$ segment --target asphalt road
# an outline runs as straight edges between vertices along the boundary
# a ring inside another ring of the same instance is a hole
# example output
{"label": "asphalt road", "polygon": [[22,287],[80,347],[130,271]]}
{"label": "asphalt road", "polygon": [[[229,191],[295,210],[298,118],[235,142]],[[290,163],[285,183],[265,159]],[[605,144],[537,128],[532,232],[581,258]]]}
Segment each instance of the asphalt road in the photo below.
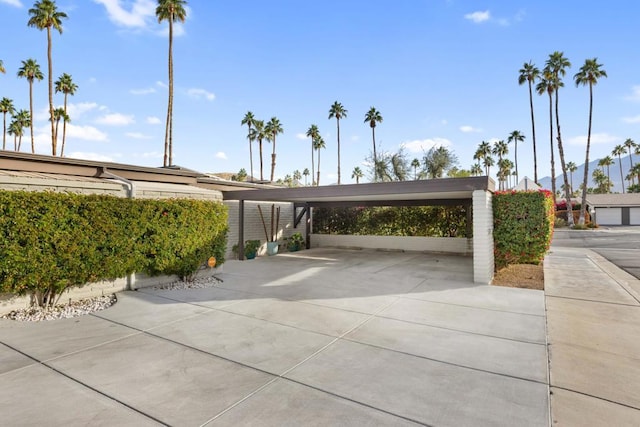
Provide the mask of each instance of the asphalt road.
{"label": "asphalt road", "polygon": [[594,230],[576,231],[563,230],[558,234],[559,239],[554,239],[553,245],[559,247],[578,247],[587,248],[593,250],[620,268],[640,279],[640,227],[637,226],[633,227],[604,227]]}

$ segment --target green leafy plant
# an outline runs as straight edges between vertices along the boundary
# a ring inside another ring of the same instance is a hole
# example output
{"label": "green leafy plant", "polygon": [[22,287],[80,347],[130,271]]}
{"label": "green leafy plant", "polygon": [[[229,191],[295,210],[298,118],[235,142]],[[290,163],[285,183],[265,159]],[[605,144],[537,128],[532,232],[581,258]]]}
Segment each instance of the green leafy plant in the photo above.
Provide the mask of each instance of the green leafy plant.
{"label": "green leafy plant", "polygon": [[301,233],[297,232],[295,233],[294,233],[288,238],[287,243],[287,247],[289,251],[294,252],[299,250],[303,247],[304,243],[304,239]]}
{"label": "green leafy plant", "polygon": [[518,192],[499,192],[494,194],[493,201],[494,228],[493,232],[494,242],[494,256],[496,268],[500,269],[510,264],[538,264],[542,261],[550,246],[553,233],[554,221],[554,208],[551,193],[545,190],[540,191]]}
{"label": "green leafy plant", "polygon": [[257,254],[258,249],[260,248],[261,244],[260,240],[246,240],[244,244],[244,254],[247,259],[254,259]]}

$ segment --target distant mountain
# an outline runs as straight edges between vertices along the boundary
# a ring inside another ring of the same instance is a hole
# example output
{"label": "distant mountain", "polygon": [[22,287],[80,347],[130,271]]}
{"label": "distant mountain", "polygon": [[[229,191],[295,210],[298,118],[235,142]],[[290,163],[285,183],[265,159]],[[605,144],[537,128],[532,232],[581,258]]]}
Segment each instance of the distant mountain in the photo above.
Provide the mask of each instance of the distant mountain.
{"label": "distant mountain", "polygon": [[[614,185],[611,192],[622,193],[622,188],[620,176],[620,169],[617,157],[614,157],[614,164],[609,167],[610,174],[610,178]],[[576,191],[580,186],[584,176],[584,164],[580,164],[575,172],[569,176],[569,180],[573,179],[573,187]],[[560,161],[556,158],[556,189],[559,190],[564,183]],[[589,172],[588,187],[595,187],[592,178],[592,174],[594,169],[598,168],[598,163],[601,159],[595,159],[589,163]],[[630,159],[630,154],[622,158],[623,178],[627,175],[631,166]],[[539,184],[544,188],[551,190],[551,177],[547,176],[539,180]],[[640,156],[633,154],[633,164],[640,162]],[[629,183],[625,179],[625,190]],[[550,164],[547,164],[542,167],[550,168]],[[606,167],[605,172],[606,175]]]}

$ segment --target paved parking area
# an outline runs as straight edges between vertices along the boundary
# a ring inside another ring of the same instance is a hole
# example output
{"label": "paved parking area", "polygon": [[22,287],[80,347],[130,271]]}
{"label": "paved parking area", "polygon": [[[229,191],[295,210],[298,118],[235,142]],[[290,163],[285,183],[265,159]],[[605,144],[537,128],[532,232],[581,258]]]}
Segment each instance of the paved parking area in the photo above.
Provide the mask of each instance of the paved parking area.
{"label": "paved parking area", "polygon": [[472,284],[472,258],[442,255],[358,250],[316,249],[241,262],[226,262],[217,287],[179,291],[148,290],[120,293],[117,305],[86,317],[33,324],[0,321],[0,418],[5,425],[324,425],[549,426],[548,375],[544,292]]}

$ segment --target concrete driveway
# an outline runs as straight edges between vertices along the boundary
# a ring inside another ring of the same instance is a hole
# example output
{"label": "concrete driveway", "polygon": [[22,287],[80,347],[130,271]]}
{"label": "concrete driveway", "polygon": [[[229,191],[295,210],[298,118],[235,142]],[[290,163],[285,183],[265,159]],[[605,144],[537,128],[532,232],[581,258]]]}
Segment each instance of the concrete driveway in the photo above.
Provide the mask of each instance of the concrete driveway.
{"label": "concrete driveway", "polygon": [[110,309],[80,318],[31,324],[0,321],[0,417],[5,425],[330,425],[547,426],[549,422],[548,380],[544,292],[472,284],[472,258],[443,255],[356,250],[316,249],[243,262],[231,261],[223,265],[222,282],[213,288],[175,291],[146,290],[120,293],[118,303]]}

